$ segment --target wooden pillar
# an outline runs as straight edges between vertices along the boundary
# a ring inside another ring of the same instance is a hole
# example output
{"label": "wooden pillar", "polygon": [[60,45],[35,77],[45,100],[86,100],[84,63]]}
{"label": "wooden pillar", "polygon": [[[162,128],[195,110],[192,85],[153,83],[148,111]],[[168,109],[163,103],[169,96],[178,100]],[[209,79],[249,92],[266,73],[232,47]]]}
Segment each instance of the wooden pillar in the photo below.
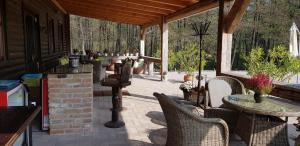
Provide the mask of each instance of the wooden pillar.
{"label": "wooden pillar", "polygon": [[242,17],[246,11],[249,4],[250,4],[251,0],[237,0],[225,3],[225,0],[219,0],[219,12],[218,31],[218,35],[217,56],[217,70],[216,68],[217,75],[221,75],[221,73],[228,72],[231,70],[231,63],[232,41],[233,33],[240,23]]}
{"label": "wooden pillar", "polygon": [[226,33],[225,28],[225,23],[226,25],[225,18],[229,12],[233,3],[231,2],[226,2],[225,4],[224,0],[219,0],[219,12],[218,29],[218,33],[217,52],[217,63],[216,70],[217,76],[221,75],[222,72],[227,72],[231,70],[231,60],[232,42],[232,33]]}
{"label": "wooden pillar", "polygon": [[166,81],[167,80],[168,66],[168,23],[167,23],[165,18],[163,17],[160,24],[161,40],[161,73],[160,71],[161,75],[161,79],[162,81]]}
{"label": "wooden pillar", "polygon": [[147,62],[149,63],[148,66],[148,75],[151,75],[152,77],[154,70],[154,63],[152,62]]}
{"label": "wooden pillar", "polygon": [[145,56],[145,44],[146,32],[146,28],[141,27],[140,30],[140,54],[138,55],[142,56]]}

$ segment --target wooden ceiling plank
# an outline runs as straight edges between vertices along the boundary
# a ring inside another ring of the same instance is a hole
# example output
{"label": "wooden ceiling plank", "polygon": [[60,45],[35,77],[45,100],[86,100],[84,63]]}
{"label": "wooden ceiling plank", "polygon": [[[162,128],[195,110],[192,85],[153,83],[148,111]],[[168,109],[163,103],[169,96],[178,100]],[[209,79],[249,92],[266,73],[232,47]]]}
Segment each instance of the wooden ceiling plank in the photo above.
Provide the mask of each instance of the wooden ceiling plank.
{"label": "wooden ceiling plank", "polygon": [[[154,17],[147,17],[136,15],[131,15],[127,13],[125,13],[119,12],[121,13],[113,12],[113,13],[110,11],[101,10],[97,11],[99,10],[95,10],[93,11],[89,11],[89,13],[94,14],[102,14],[104,15],[113,17],[114,16],[124,17],[131,18],[142,19],[150,21],[157,19]],[[71,11],[77,10],[81,11],[85,11],[90,8],[88,7],[73,5],[69,5],[67,4],[65,5],[67,10],[71,13],[73,12]]]}
{"label": "wooden ceiling plank", "polygon": [[103,19],[113,21],[125,23],[131,23],[132,21],[136,23],[133,24],[139,25],[143,24],[143,23],[152,21],[154,20],[151,20],[140,18],[133,17],[125,15],[111,15],[103,13],[99,13],[92,11],[86,11],[86,10],[70,8],[69,11],[72,15],[73,14],[81,16],[80,12],[85,17],[90,17],[99,19]]}
{"label": "wooden ceiling plank", "polygon": [[226,22],[225,28],[225,32],[228,33],[233,33],[240,23],[243,16],[247,9],[248,5],[249,5],[251,0],[235,0],[235,1],[231,9],[228,14],[225,18],[225,24]]}
{"label": "wooden ceiling plank", "polygon": [[118,8],[116,5],[116,8],[109,7],[104,5],[99,5],[95,3],[87,3],[84,1],[73,1],[65,0],[61,0],[61,3],[65,5],[72,5],[81,6],[90,7],[91,9],[100,10],[111,11],[113,14],[114,12],[121,13],[119,12],[125,13],[134,14],[147,17],[159,17],[162,15],[158,14],[149,12],[145,12],[137,10],[134,10],[126,8]]}
{"label": "wooden ceiling plank", "polygon": [[[121,9],[128,8],[134,10],[138,10],[148,12],[164,15],[166,15],[172,12],[173,11],[162,9],[156,8],[158,9],[153,9],[153,7],[146,6],[142,5],[134,4],[122,1],[110,0],[84,0],[84,2],[94,2],[98,4],[99,5],[106,5],[113,8],[117,7],[121,7]],[[82,1],[80,0],[73,0],[76,1]],[[59,1],[61,0],[57,0]]]}
{"label": "wooden ceiling plank", "polygon": [[109,21],[115,22],[118,23],[122,23],[136,25],[140,25],[146,22],[144,22],[144,21],[132,19],[128,19],[124,20],[124,17],[122,18],[109,17],[101,15],[102,14],[91,14],[76,10],[77,11],[72,11],[73,16],[74,15],[78,15],[79,16],[91,18],[104,20]]}
{"label": "wooden ceiling plank", "polygon": [[122,2],[134,5],[136,5],[150,7],[155,9],[159,9],[166,10],[170,11],[171,13],[174,12],[179,9],[183,8],[184,7],[172,6],[159,3],[152,2],[143,0],[114,0],[112,1],[118,2]]}
{"label": "wooden ceiling plank", "polygon": [[145,1],[150,1],[163,4],[176,6],[183,7],[196,3],[195,1],[183,0],[185,1],[177,0],[147,0]]}

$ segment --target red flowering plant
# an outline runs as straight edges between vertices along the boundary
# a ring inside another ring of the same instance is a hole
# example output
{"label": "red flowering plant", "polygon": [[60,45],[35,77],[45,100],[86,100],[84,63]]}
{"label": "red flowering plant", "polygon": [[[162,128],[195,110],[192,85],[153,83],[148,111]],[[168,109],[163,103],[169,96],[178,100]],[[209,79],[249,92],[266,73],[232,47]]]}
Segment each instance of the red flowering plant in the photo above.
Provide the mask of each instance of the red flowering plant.
{"label": "red flowering plant", "polygon": [[272,80],[265,74],[260,74],[262,73],[258,74],[253,76],[252,77],[249,82],[250,86],[251,86],[255,93],[264,94],[268,94],[272,91],[273,87]]}

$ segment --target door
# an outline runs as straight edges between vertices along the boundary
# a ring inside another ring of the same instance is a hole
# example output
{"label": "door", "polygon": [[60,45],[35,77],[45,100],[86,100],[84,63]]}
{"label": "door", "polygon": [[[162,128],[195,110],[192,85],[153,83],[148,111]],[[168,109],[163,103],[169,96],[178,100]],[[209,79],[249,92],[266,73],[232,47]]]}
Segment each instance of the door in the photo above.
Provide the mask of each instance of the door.
{"label": "door", "polygon": [[24,25],[25,49],[26,47],[25,51],[26,57],[25,55],[26,61],[26,67],[28,72],[39,72],[39,66],[41,58],[40,52],[40,41],[39,22],[38,15],[34,15],[33,13],[26,11],[24,11]]}

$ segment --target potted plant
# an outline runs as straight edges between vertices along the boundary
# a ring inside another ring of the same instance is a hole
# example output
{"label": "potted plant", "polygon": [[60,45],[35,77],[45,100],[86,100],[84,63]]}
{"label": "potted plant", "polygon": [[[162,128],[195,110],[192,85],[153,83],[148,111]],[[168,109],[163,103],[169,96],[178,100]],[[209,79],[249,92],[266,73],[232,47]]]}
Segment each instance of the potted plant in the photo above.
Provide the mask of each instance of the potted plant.
{"label": "potted plant", "polygon": [[261,103],[266,95],[270,93],[272,91],[273,87],[272,80],[267,75],[263,74],[258,74],[253,76],[252,76],[250,80],[249,79],[249,83],[251,87],[254,91],[254,99],[256,103]]}
{"label": "potted plant", "polygon": [[[192,44],[190,45],[188,45],[185,49],[178,52],[177,53],[176,55],[178,59],[179,68],[179,72],[185,72],[186,74],[184,77],[184,81],[192,81],[193,79],[193,73],[197,71],[198,71],[198,69],[200,61],[200,52],[196,45]],[[206,52],[203,51],[202,53],[202,57],[203,59],[201,60],[202,64],[201,69],[203,69],[206,64],[206,60],[204,59],[206,56]]]}
{"label": "potted plant", "polygon": [[193,75],[194,71],[197,71],[195,70],[194,69],[190,67],[191,68],[187,68],[186,70],[186,74],[184,76],[184,82],[191,81],[193,80]]}
{"label": "potted plant", "polygon": [[192,94],[193,84],[191,81],[186,81],[188,82],[184,82],[184,83],[180,85],[179,89],[183,91],[185,101],[186,100],[190,100]]}

